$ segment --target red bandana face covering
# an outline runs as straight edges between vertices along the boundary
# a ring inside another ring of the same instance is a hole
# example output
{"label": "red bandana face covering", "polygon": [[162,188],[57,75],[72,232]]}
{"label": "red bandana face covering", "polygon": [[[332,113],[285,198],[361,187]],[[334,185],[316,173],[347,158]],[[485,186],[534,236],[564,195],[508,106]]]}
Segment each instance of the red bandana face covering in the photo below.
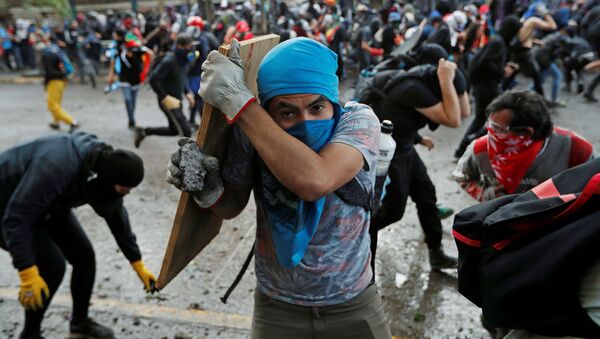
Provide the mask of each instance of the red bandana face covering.
{"label": "red bandana face covering", "polygon": [[514,135],[507,133],[498,133],[488,126],[488,153],[492,168],[498,180],[504,187],[507,193],[511,194],[515,192],[520,183],[539,152],[543,144],[543,140],[533,140],[530,136],[522,135]]}

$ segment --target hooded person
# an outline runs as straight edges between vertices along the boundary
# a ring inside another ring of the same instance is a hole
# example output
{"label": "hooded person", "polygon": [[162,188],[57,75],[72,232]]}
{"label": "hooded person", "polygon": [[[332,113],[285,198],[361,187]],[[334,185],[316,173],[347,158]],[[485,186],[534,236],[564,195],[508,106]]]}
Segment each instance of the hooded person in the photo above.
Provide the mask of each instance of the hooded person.
{"label": "hooded person", "polygon": [[113,330],[97,323],[87,317],[95,276],[95,257],[93,247],[71,209],[88,204],[105,219],[120,249],[142,281],[146,291],[151,292],[156,278],[145,266],[123,202],[123,197],[143,180],[144,172],[142,159],[132,152],[113,149],[90,134],[76,133],[68,135],[57,135],[38,139],[9,149],[0,154],[0,247],[10,253],[21,280],[19,300],[25,309],[25,324],[19,338],[41,338],[41,325],[45,312],[65,273],[65,258],[73,268],[71,279],[71,291],[73,307],[70,323],[71,337],[113,338]]}
{"label": "hooded person", "polygon": [[168,126],[162,127],[145,127],[147,128],[136,127],[134,131],[134,144],[137,149],[143,140],[148,136],[152,135],[165,136],[172,136],[176,135],[188,137],[191,135],[191,127],[190,123],[183,114],[183,104],[182,102],[184,94],[191,106],[195,104],[193,96],[190,92],[187,83],[187,75],[190,68],[200,56],[200,52],[192,48],[193,39],[186,34],[178,34],[172,53],[168,53],[154,65],[149,77],[149,81],[152,88],[156,94],[159,102],[159,107],[164,114],[168,122]]}
{"label": "hooded person", "polygon": [[390,54],[394,49],[397,46],[401,43],[399,26],[400,26],[402,18],[402,13],[395,11],[389,13],[387,18],[387,22],[384,26],[381,33],[381,47],[384,51],[384,59],[390,58]]}
{"label": "hooded person", "polygon": [[[523,20],[517,35],[511,42],[509,46],[512,58],[519,66],[519,73],[532,79],[535,91],[542,96],[544,96],[544,91],[540,67],[532,52],[534,45],[534,41],[538,33],[555,31],[557,26],[551,14],[545,4],[541,1],[536,4],[536,1],[530,6],[535,6],[536,15]],[[509,79],[510,88],[512,88],[515,73]]]}
{"label": "hooded person", "polygon": [[470,62],[468,73],[469,78],[475,103],[475,112],[473,120],[467,129],[458,147],[455,151],[454,156],[457,159],[463,155],[468,145],[473,141],[486,133],[484,126],[487,118],[486,112],[486,108],[492,100],[502,93],[502,84],[506,76],[511,74],[516,69],[506,65],[509,58],[509,45],[517,35],[521,26],[519,19],[515,16],[511,15],[506,17],[502,22],[498,30],[498,34],[491,37],[489,43],[483,47],[475,54]]}
{"label": "hooded person", "polygon": [[[226,219],[236,216],[246,205],[253,189],[257,207],[257,240],[254,254],[257,285],[252,329],[254,338],[307,338],[316,336],[391,338],[390,330],[375,286],[370,284],[373,274],[369,265],[370,258],[368,228],[371,210],[342,196],[341,189],[350,185],[369,196],[373,196],[380,128],[378,119],[368,106],[352,103],[342,107],[338,100],[337,55],[321,44],[308,38],[296,38],[285,41],[271,50],[262,61],[258,73],[259,104],[246,85],[237,41],[233,41],[228,57],[212,52],[203,66],[204,72],[200,93],[205,101],[216,106],[233,126],[233,135],[220,172],[214,158],[202,153],[188,138],[180,141],[181,148],[173,154],[168,173],[168,181],[181,190],[190,192],[197,204]],[[195,178],[204,182],[202,189],[193,191],[186,184],[186,178],[194,174],[182,164],[191,156],[197,156],[208,174]],[[315,321],[322,325],[314,328]]]}
{"label": "hooded person", "polygon": [[449,28],[450,32],[451,46],[456,49],[458,40],[458,35],[463,32],[468,23],[468,19],[466,14],[461,11],[457,10],[450,14],[445,21]]}
{"label": "hooded person", "polygon": [[132,129],[136,126],[135,115],[135,111],[138,93],[140,86],[145,80],[149,70],[153,53],[148,48],[144,46],[139,38],[133,33],[128,32],[124,34],[121,45],[110,52],[110,60],[107,92],[112,91],[113,87],[117,87],[121,89],[128,117],[128,127]]}
{"label": "hooded person", "polygon": [[446,254],[442,247],[442,234],[441,213],[438,209],[435,188],[428,174],[425,165],[414,148],[417,143],[430,149],[435,146],[430,138],[419,135],[418,131],[427,125],[432,132],[441,125],[452,127],[460,126],[461,119],[469,115],[469,105],[466,80],[454,63],[446,60],[448,54],[445,49],[434,43],[425,43],[409,54],[415,65],[407,71],[400,71],[385,84],[384,90],[386,97],[373,104],[380,120],[390,120],[394,126],[392,136],[397,145],[388,171],[390,182],[386,187],[386,194],[379,209],[375,212],[370,226],[372,259],[371,263],[374,270],[377,247],[378,231],[402,219],[409,196],[416,204],[419,220],[425,236],[425,242],[429,251],[429,262],[432,269],[455,268],[457,264],[456,259]]}

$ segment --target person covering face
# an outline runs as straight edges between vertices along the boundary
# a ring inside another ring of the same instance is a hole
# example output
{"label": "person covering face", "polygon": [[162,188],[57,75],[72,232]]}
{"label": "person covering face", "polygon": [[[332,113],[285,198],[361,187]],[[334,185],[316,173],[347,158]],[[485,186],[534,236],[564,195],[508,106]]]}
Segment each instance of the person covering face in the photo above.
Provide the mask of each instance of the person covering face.
{"label": "person covering face", "polygon": [[[370,254],[368,232],[370,213],[366,208],[345,203],[338,190],[350,182],[356,182],[358,188],[373,192],[379,139],[379,121],[368,106],[353,103],[342,107],[338,101],[337,55],[318,42],[305,38],[294,38],[279,44],[266,55],[258,70],[258,85],[260,104],[244,83],[244,75],[237,40],[232,43],[228,58],[212,51],[205,62],[200,94],[205,101],[217,107],[235,128],[221,172],[213,170],[216,159],[202,153],[188,140],[180,140],[181,149],[173,155],[167,180],[182,190],[191,192],[198,206],[204,207],[225,218],[233,218],[244,208],[253,188],[257,205],[257,243],[255,254],[257,285],[253,335],[258,338],[314,336],[315,330],[303,325],[295,334],[287,321],[267,321],[263,299],[272,300],[278,315],[297,321],[301,318],[300,307],[339,307],[350,300],[369,299],[365,304],[376,305],[376,310],[365,313],[363,308],[339,310],[347,319],[337,324],[342,327],[329,326],[323,331],[348,331],[350,322],[366,324],[356,331],[378,338],[390,338],[389,329],[379,299],[369,285],[372,275],[369,263]],[[185,183],[188,173],[182,164],[190,152],[198,152],[207,171],[202,190],[191,191]]]}
{"label": "person covering face", "polygon": [[481,201],[486,201],[508,194],[525,192],[560,172],[588,161],[597,157],[593,145],[577,134],[564,128],[554,127],[543,98],[536,94],[525,91],[509,91],[495,99],[487,108],[488,120],[486,124],[487,134],[471,143],[459,161],[453,176],[470,195]]}

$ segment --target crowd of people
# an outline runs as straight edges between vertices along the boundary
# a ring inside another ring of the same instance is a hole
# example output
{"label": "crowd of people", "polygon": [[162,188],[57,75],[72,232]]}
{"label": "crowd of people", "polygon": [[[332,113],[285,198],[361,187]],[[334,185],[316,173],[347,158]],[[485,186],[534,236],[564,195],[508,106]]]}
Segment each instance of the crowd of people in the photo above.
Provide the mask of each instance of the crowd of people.
{"label": "crowd of people", "polygon": [[[349,337],[390,338],[389,324],[374,283],[378,231],[402,219],[409,197],[415,202],[432,270],[457,268],[457,261],[442,248],[442,218],[449,216],[437,201],[435,187],[414,145],[434,148],[432,139],[419,134],[420,128],[459,127],[467,117],[474,115],[462,139],[456,141],[456,167],[451,177],[480,203],[528,191],[565,170],[594,160],[598,155],[593,145],[577,133],[554,125],[549,111],[566,105],[560,98],[560,88],[580,94],[590,104],[598,101],[593,93],[600,82],[600,73],[588,81],[588,74],[600,68],[600,2],[596,0],[458,2],[441,0],[433,6],[402,0],[388,0],[378,9],[365,2],[309,1],[293,7],[279,1],[266,12],[248,2],[220,7],[212,21],[207,21],[201,7],[167,6],[164,13],[86,13],[60,24],[19,20],[0,27],[1,52],[6,70],[40,67],[44,74],[48,108],[54,117],[49,127],[59,130],[64,122],[72,133],[81,125],[62,108],[62,96],[69,78],[76,75],[96,88],[100,68],[108,67],[105,91],[121,90],[127,119],[137,149],[148,136],[183,136],[168,166],[168,183],[192,195],[196,204],[225,219],[237,216],[247,204],[253,190],[259,215],[255,251],[257,286],[252,331],[255,338]],[[134,153],[116,150],[84,132],[45,138],[0,154],[1,227],[0,246],[10,251],[22,281],[20,300],[27,310],[23,338],[38,338],[44,312],[62,277],[65,257],[74,267],[72,332],[112,336],[110,329],[87,318],[94,270],[78,269],[93,262],[93,250],[70,209],[87,202],[106,220],[122,250],[148,291],[152,291],[155,278],[143,263],[121,199],[143,179],[143,162]],[[234,127],[226,158],[219,160],[197,148],[191,137],[198,124],[204,102],[214,105]],[[245,84],[238,43],[265,32],[278,34],[282,40],[262,61],[258,71],[258,101]],[[161,127],[142,127],[135,114],[139,88],[149,84],[169,125]],[[88,257],[64,253],[64,259],[49,243],[65,244],[52,231],[36,232],[38,226],[67,230]],[[380,122],[384,121],[395,143],[392,157],[382,168],[379,148]],[[56,175],[57,167],[42,165],[49,156],[64,160],[72,169]],[[60,179],[40,192],[33,172]],[[341,82],[354,86],[353,101],[339,96]],[[232,44],[227,58],[215,51],[221,44]],[[198,161],[202,171],[181,165],[184,159]],[[46,254],[55,261],[36,260],[35,252]],[[191,187],[186,177],[203,183],[200,189]],[[26,207],[29,199],[36,203],[36,216]],[[588,307],[591,318],[597,319],[598,307]],[[547,77],[552,77],[550,94],[544,90]],[[385,195],[378,197],[378,184],[385,186]],[[35,251],[31,239],[39,237]]]}

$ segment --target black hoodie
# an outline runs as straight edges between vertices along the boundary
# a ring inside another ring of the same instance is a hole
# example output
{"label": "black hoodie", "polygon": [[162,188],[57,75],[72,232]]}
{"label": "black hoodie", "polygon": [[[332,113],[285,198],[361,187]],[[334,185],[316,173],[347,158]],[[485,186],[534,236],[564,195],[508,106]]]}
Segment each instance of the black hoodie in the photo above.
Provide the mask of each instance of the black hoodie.
{"label": "black hoodie", "polygon": [[109,196],[102,196],[94,174],[98,154],[109,147],[98,140],[96,136],[80,132],[75,134],[44,137],[9,149],[0,154],[0,214],[2,218],[0,224],[0,243],[4,242],[13,259],[13,265],[20,270],[34,265],[36,261],[33,245],[33,233],[39,222],[49,215],[69,212],[71,208],[89,203],[99,215],[105,219],[122,251],[130,262],[138,260],[142,257],[135,238],[130,226],[128,216],[121,197],[115,193]]}
{"label": "black hoodie", "polygon": [[474,56],[470,63],[468,72],[471,83],[476,87],[485,87],[496,88],[502,82],[504,74],[504,68],[509,56],[508,47],[510,43],[518,33],[521,26],[519,19],[514,16],[507,16],[501,24],[497,35],[494,35],[486,45],[478,52]]}

